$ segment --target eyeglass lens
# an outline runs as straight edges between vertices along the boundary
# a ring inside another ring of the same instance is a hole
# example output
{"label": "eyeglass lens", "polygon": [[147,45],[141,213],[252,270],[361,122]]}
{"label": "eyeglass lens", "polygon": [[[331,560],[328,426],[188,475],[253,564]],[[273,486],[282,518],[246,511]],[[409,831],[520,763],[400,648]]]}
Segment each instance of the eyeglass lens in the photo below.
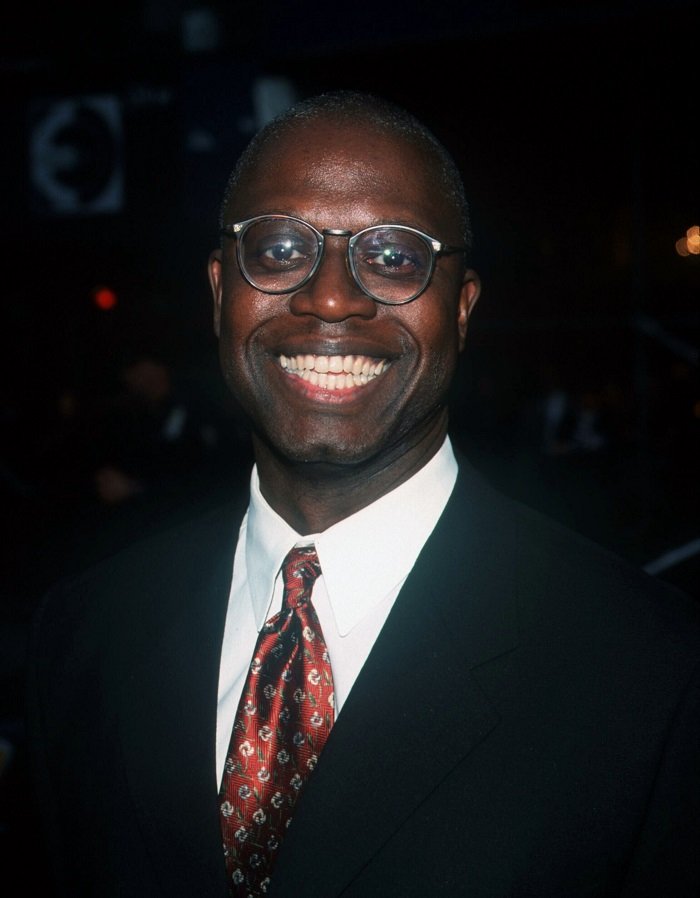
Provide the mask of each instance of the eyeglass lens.
{"label": "eyeglass lens", "polygon": [[[349,247],[351,268],[358,283],[368,294],[384,302],[395,303],[406,302],[422,291],[430,275],[432,260],[431,250],[422,238],[412,232],[398,228],[380,226],[369,229],[350,241]],[[268,218],[256,221],[249,225],[239,240],[239,258],[244,273],[251,283],[265,292],[278,293],[290,292],[302,284],[314,269],[320,251],[318,235],[305,223],[287,219]]]}

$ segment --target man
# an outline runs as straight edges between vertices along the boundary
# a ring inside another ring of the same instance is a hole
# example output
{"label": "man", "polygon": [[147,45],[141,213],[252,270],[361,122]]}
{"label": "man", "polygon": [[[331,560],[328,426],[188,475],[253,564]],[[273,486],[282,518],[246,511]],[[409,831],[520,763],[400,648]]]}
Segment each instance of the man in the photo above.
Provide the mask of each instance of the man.
{"label": "man", "polygon": [[[588,543],[492,491],[452,450],[447,436],[446,395],[480,289],[469,265],[469,226],[460,179],[444,149],[409,115],[371,97],[343,94],[315,98],[264,129],[243,156],[230,182],[221,217],[222,245],[209,261],[223,376],[251,423],[256,463],[248,500],[121,554],[50,597],[37,623],[31,712],[39,802],[63,892],[72,895],[151,895],[402,896],[698,895],[700,887],[700,697],[697,674],[700,632],[693,603]],[[313,665],[291,694],[292,665],[285,653],[301,646]],[[268,674],[277,650],[280,677]],[[302,614],[304,628],[284,636]],[[312,696],[314,714],[298,711]]]}

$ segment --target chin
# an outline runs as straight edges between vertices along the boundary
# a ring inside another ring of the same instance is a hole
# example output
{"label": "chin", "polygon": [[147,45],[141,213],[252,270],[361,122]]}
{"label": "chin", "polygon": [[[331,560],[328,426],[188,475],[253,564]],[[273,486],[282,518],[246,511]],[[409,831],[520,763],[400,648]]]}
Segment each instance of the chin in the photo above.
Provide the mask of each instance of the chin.
{"label": "chin", "polygon": [[277,457],[286,463],[313,466],[331,466],[335,468],[350,467],[362,464],[369,461],[378,454],[378,447],[374,445],[347,445],[340,442],[330,442],[326,439],[322,442],[307,444],[302,444],[293,441],[289,443],[271,442],[268,437],[263,440]]}

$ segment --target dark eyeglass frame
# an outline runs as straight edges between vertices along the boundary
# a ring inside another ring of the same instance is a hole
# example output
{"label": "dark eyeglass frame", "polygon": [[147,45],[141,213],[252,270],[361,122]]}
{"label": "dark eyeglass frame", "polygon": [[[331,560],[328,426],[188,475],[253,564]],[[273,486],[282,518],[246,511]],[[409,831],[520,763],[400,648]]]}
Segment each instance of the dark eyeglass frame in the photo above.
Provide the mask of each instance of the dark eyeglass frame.
{"label": "dark eyeglass frame", "polygon": [[[439,256],[467,251],[467,247],[446,244],[418,229],[409,226],[390,223],[370,226],[357,232],[345,229],[326,228],[320,231],[305,220],[293,216],[278,214],[267,214],[226,225],[219,230],[222,236],[236,239],[236,251],[239,270],[247,282],[255,289],[268,294],[277,295],[292,293],[300,289],[312,279],[318,270],[322,260],[326,236],[349,238],[346,256],[349,270],[359,289],[376,302],[387,305],[401,305],[413,301],[426,290],[430,282]],[[410,233],[421,239],[430,252],[430,266],[423,285],[410,297],[397,301],[389,300],[374,295],[361,281],[356,270],[353,249],[359,239],[369,232],[388,229]],[[292,287],[278,290],[270,290],[256,283],[248,273],[241,257],[241,242],[247,230],[257,222],[271,220],[290,221],[304,226],[315,234],[317,242],[317,256],[310,270],[300,282]]]}

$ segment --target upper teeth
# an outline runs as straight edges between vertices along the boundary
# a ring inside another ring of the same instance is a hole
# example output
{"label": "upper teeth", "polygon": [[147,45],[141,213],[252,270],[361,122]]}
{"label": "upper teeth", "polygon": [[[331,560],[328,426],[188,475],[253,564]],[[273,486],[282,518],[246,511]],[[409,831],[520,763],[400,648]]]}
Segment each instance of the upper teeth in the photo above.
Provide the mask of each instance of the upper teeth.
{"label": "upper teeth", "polygon": [[290,357],[280,355],[280,364],[286,370],[299,376],[313,384],[330,389],[344,388],[363,385],[379,375],[385,370],[389,363],[383,359],[375,359],[360,355],[336,355],[332,356],[305,354],[300,354]]}

